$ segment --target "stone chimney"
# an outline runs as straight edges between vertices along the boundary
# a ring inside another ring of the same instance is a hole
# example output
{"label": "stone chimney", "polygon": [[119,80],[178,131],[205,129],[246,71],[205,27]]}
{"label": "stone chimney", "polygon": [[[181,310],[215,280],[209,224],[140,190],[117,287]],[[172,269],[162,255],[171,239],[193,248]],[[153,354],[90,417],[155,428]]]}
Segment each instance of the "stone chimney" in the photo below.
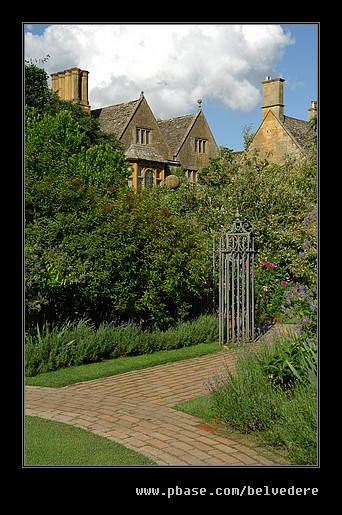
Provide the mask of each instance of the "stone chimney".
{"label": "stone chimney", "polygon": [[88,99],[88,76],[89,72],[75,67],[70,69],[54,73],[51,74],[52,84],[52,91],[57,92],[62,100],[78,102],[86,112],[90,112],[90,107]]}
{"label": "stone chimney", "polygon": [[262,83],[263,87],[262,92],[262,118],[263,120],[269,110],[272,110],[273,112],[280,121],[284,121],[284,105],[283,84],[285,80],[281,78],[271,79],[271,77],[267,77]]}
{"label": "stone chimney", "polygon": [[308,121],[310,121],[316,114],[317,116],[317,101],[311,101],[311,107],[307,110],[309,111],[308,116]]}

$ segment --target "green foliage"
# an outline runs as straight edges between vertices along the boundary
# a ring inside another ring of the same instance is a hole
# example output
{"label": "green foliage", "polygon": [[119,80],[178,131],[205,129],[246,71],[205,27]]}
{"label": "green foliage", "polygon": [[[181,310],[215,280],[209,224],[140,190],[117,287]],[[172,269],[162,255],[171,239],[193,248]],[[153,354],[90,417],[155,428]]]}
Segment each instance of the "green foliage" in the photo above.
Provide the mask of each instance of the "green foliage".
{"label": "green foliage", "polygon": [[77,322],[68,321],[60,328],[54,325],[51,329],[46,322],[41,328],[37,323],[36,328],[26,335],[25,350],[25,357],[26,377],[31,377],[43,373],[56,370],[60,368],[98,362],[105,359],[117,358],[123,356],[134,356],[152,353],[161,350],[167,350],[196,345],[202,343],[210,343],[218,339],[218,331],[216,317],[212,315],[202,315],[196,320],[180,323],[164,331],[157,330],[152,332],[143,330],[136,326],[129,324],[116,326],[108,322],[102,322],[97,329],[89,320],[81,320]]}
{"label": "green foliage", "polygon": [[304,386],[301,384],[296,384],[292,396],[287,398],[282,402],[279,420],[273,425],[272,430],[265,432],[260,435],[262,441],[277,448],[281,448],[286,450],[289,458],[294,464],[303,465],[317,465],[318,458],[317,451],[317,430],[318,426],[317,393],[317,388],[313,386]]}
{"label": "green foliage", "polygon": [[252,141],[254,137],[255,133],[252,132],[252,126],[250,125],[243,127],[243,134],[244,148],[245,150],[248,148]]}
{"label": "green foliage", "polygon": [[[284,294],[288,285],[306,285],[311,287],[316,280],[317,238],[317,168],[312,162],[287,162],[283,165],[269,165],[267,161],[259,162],[257,154],[252,158],[237,156],[227,149],[221,149],[220,157],[211,161],[210,165],[199,174],[199,183],[192,187],[183,183],[175,193],[172,208],[189,219],[196,218],[207,236],[209,250],[212,237],[222,235],[235,219],[236,207],[242,216],[251,223],[255,240],[256,255],[255,260],[255,288],[256,312],[259,323],[265,319],[285,316],[282,307],[286,302]],[[269,263],[274,263],[274,268],[262,265],[265,260]]]}
{"label": "green foliage", "polygon": [[297,464],[317,464],[317,391],[316,368],[317,353],[316,348],[302,340],[293,341],[291,337],[275,340],[272,346],[248,347],[242,350],[238,357],[235,374],[228,370],[224,376],[215,376],[206,383],[213,405],[213,415],[226,422],[227,426],[245,433],[254,432],[261,441],[286,451],[290,459]]}
{"label": "green foliage", "polygon": [[25,66],[25,105],[35,108],[37,112],[42,113],[48,104],[53,102],[56,100],[56,96],[51,91],[48,86],[48,76],[44,69],[39,68],[32,63]]}
{"label": "green foliage", "polygon": [[[95,171],[88,180],[86,158],[79,170],[83,175],[81,184],[87,195],[83,194],[74,208],[75,198],[74,180],[65,182],[65,189],[61,191],[60,210],[52,217],[36,218],[35,223],[28,226],[26,251],[27,303],[31,313],[36,307],[53,319],[58,316],[61,321],[67,318],[89,317],[95,320],[109,319],[121,321],[131,320],[144,327],[154,326],[164,328],[192,315],[194,299],[202,297],[209,271],[205,256],[205,248],[200,230],[183,219],[171,214],[164,201],[164,193],[160,189],[151,192],[145,191],[140,194],[122,190],[119,196],[120,187],[115,188],[115,182],[106,190],[106,173],[101,184],[96,188],[92,185],[98,178],[95,165],[88,168]],[[96,150],[90,149],[97,159]],[[110,181],[111,165],[107,176]],[[63,213],[61,205],[65,205]],[[107,155],[106,163],[110,162]],[[102,170],[107,170],[104,164]]]}
{"label": "green foliage", "polygon": [[220,154],[218,158],[210,158],[210,165],[207,167],[202,169],[198,174],[198,183],[203,184],[210,187],[215,189],[219,189],[223,188],[228,184],[232,183],[232,176],[236,171],[236,162],[234,162],[233,154],[231,150],[224,147],[220,147]]}
{"label": "green foliage", "polygon": [[285,297],[286,299],[285,304],[282,309],[286,315],[296,323],[300,329],[302,334],[304,334],[310,339],[315,340],[317,335],[317,290],[315,285],[311,287],[304,285],[297,285],[295,286],[290,286],[285,292]]}
{"label": "green foliage", "polygon": [[255,301],[256,317],[259,323],[278,316],[282,313],[282,309],[285,299],[284,295],[286,286],[289,280],[289,275],[285,272],[283,268],[273,261],[268,261],[266,258],[261,261],[257,261],[255,265],[255,289],[256,303]]}
{"label": "green foliage", "polygon": [[[122,145],[112,134],[106,133],[101,131],[99,121],[84,110],[82,106],[76,102],[70,101],[65,101],[59,98],[58,94],[50,90],[48,86],[48,76],[44,69],[39,68],[31,62],[25,66],[25,117],[32,117],[31,113],[48,115],[54,116],[61,112],[69,112],[72,119],[76,121],[79,129],[85,138],[83,142],[87,147],[94,145],[108,144],[117,149],[123,150]],[[27,109],[32,107],[33,110]]]}
{"label": "green foliage", "polygon": [[312,343],[307,341],[302,337],[293,339],[286,347],[280,349],[278,353],[272,356],[268,362],[264,366],[264,370],[267,376],[271,381],[274,386],[284,391],[292,390],[297,382],[304,384],[310,384],[314,387],[317,382],[317,347]]}
{"label": "green foliage", "polygon": [[279,399],[267,378],[260,367],[252,366],[250,361],[245,359],[240,359],[237,364],[237,371],[234,373],[227,369],[226,376],[216,376],[207,381],[206,385],[212,397],[215,407],[215,415],[232,427],[242,432],[246,432],[269,429],[279,413]]}

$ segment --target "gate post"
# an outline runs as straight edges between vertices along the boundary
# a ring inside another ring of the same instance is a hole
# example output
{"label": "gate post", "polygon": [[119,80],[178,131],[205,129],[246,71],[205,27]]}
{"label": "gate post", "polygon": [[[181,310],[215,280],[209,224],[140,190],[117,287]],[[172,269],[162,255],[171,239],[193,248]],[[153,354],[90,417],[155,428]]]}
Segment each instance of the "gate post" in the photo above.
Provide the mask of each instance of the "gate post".
{"label": "gate post", "polygon": [[240,215],[237,208],[235,220],[222,237],[219,238],[218,250],[213,242],[213,258],[214,276],[218,273],[218,307],[219,329],[219,339],[221,345],[232,343],[244,342],[254,340],[254,239],[249,222],[240,220]]}

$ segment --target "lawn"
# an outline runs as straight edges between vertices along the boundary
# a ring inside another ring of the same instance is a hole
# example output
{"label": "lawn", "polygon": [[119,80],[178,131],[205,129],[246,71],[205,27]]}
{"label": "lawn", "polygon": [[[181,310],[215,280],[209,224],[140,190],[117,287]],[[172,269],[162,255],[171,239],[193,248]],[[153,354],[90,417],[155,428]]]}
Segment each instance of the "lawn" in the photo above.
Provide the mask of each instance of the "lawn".
{"label": "lawn", "polygon": [[151,459],[120,444],[80,428],[63,423],[32,416],[25,416],[25,451],[24,466],[128,466],[126,465],[137,466],[156,465]]}

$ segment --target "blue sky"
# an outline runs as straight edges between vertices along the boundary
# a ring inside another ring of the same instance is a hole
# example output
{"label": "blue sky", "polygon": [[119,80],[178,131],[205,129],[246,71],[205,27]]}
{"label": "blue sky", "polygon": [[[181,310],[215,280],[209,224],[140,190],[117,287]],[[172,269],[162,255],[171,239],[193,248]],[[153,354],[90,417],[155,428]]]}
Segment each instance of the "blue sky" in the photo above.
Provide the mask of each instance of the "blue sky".
{"label": "blue sky", "polygon": [[[319,67],[318,26],[311,24],[290,24],[282,26],[293,35],[295,43],[287,47],[281,61],[276,65],[276,69],[270,74],[272,78],[281,77],[285,79],[284,88],[284,111],[286,115],[296,118],[307,120],[309,107],[310,109],[312,100],[318,100],[319,82]],[[249,125],[254,133],[261,123],[261,102],[253,111],[245,113],[238,111],[224,111],[219,107],[211,104],[203,106],[207,120],[218,144],[237,150],[243,150],[243,128]]]}
{"label": "blue sky", "polygon": [[202,108],[217,143],[235,150],[243,150],[243,128],[249,125],[254,133],[261,122],[261,81],[267,76],[284,78],[284,99],[286,115],[306,120],[312,100],[319,100],[319,23],[264,24],[255,22],[252,27],[243,24],[243,30],[231,30],[238,25],[229,24],[188,26],[188,30],[181,26],[159,25],[160,32],[156,32],[156,27],[145,24],[132,26],[91,24],[78,25],[29,23],[24,25],[25,37],[24,42],[25,58],[42,59],[49,53],[50,57],[47,63],[37,65],[45,68],[48,74],[74,66],[89,70],[89,101],[93,108],[137,99],[142,89],[155,116],[165,118],[196,112],[198,98],[202,98]]}

